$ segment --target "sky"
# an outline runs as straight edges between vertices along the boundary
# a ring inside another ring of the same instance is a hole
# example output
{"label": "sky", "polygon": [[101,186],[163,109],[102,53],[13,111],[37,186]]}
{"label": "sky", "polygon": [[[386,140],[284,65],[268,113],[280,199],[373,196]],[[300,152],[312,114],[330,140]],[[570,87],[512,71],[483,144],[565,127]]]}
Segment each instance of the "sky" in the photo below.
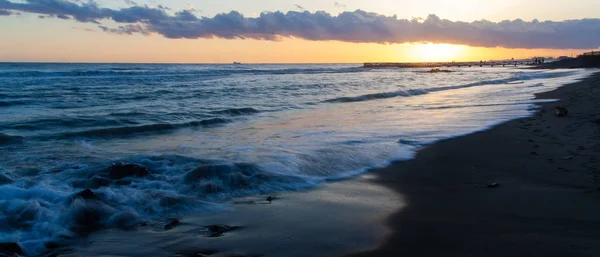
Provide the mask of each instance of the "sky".
{"label": "sky", "polygon": [[506,0],[502,1],[492,0],[371,0],[367,1],[351,0],[170,0],[0,0],[0,61],[51,62],[229,63],[236,61],[247,63],[354,63],[384,61],[408,62],[431,61],[470,61],[547,56],[575,55],[600,48],[600,0]]}

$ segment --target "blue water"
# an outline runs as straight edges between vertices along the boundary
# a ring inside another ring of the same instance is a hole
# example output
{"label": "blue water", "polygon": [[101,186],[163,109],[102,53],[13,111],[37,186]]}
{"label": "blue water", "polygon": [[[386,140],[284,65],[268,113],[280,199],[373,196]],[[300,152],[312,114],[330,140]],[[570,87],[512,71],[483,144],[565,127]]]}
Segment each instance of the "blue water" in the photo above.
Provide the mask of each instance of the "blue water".
{"label": "blue water", "polygon": [[[30,255],[44,252],[44,241],[79,237],[81,224],[77,222],[84,213],[93,213],[99,228],[129,228],[145,221],[172,216],[224,210],[233,197],[312,188],[320,184],[358,175],[372,168],[385,166],[392,161],[412,158],[418,147],[443,139],[475,132],[505,121],[530,115],[535,109],[534,93],[547,91],[589,75],[590,71],[580,70],[537,71],[506,68],[458,68],[452,73],[430,74],[417,69],[366,69],[356,65],[192,65],[132,64],[0,64],[0,241],[18,241]],[[139,164],[149,169],[150,175],[105,181],[110,164],[121,162]],[[92,204],[80,199],[72,201],[72,194],[91,187],[99,199]]]}

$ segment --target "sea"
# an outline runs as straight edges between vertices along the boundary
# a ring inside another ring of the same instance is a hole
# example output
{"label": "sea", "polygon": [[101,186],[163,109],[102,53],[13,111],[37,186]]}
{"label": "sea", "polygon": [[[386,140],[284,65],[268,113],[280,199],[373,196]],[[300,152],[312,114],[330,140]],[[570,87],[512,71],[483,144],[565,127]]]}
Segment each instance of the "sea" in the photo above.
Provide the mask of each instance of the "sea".
{"label": "sea", "polygon": [[[74,238],[98,229],[120,228],[127,229],[146,222],[167,217],[227,211],[236,197],[274,194],[287,191],[308,190],[327,183],[351,178],[394,162],[413,158],[418,149],[438,141],[484,130],[503,122],[532,115],[538,109],[534,95],[588,77],[592,70],[540,70],[494,67],[450,68],[453,72],[429,73],[427,69],[363,68],[361,64],[268,65],[102,64],[0,63],[0,242],[19,242],[28,255],[42,254],[53,240]],[[134,164],[147,169],[148,173],[115,178],[108,175],[114,165]],[[93,203],[75,195],[86,189],[93,190]]]}

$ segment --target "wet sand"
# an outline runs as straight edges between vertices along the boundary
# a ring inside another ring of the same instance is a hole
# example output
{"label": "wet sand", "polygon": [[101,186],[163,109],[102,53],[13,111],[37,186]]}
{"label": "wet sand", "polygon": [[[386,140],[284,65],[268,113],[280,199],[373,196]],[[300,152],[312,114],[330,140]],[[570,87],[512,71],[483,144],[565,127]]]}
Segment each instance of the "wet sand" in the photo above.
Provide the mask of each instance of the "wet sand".
{"label": "wet sand", "polygon": [[[304,192],[288,192],[277,195],[271,203],[265,200],[266,196],[259,196],[235,199],[231,204],[231,209],[218,212],[199,212],[193,216],[175,217],[178,221],[167,229],[164,228],[172,219],[158,220],[130,231],[126,231],[115,229],[96,232],[81,240],[70,249],[64,249],[59,256],[63,257],[100,256],[171,256],[176,257],[199,256],[221,257],[226,256],[274,256],[278,257],[299,256],[341,256],[348,252],[354,252],[375,247],[392,232],[385,224],[385,219],[404,206],[402,198],[390,189],[375,183],[375,176],[367,174],[356,179],[325,185],[317,189]],[[211,225],[230,226],[232,230],[217,234],[208,230]]]}
{"label": "wet sand", "polygon": [[[600,75],[596,74],[586,80],[538,95],[539,99],[562,99],[558,102],[541,104],[541,110],[535,116],[513,121],[497,126],[490,130],[440,142],[419,151],[416,159],[395,164],[378,172],[378,182],[392,189],[405,197],[407,205],[386,221],[395,232],[378,249],[349,256],[487,256],[600,256]],[[558,117],[553,114],[556,104],[568,108],[569,114],[565,117]]]}

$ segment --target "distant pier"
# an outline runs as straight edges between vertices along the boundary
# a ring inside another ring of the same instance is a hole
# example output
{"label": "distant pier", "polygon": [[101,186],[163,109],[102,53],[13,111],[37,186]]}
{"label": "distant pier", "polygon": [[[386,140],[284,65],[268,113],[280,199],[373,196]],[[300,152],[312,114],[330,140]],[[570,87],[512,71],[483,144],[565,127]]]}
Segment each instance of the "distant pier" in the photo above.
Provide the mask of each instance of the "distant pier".
{"label": "distant pier", "polygon": [[487,62],[428,62],[414,63],[416,62],[408,63],[379,62],[370,62],[364,63],[363,67],[368,68],[430,68],[453,67],[508,67],[515,67],[519,65],[533,65],[537,63],[530,61],[489,61]]}

